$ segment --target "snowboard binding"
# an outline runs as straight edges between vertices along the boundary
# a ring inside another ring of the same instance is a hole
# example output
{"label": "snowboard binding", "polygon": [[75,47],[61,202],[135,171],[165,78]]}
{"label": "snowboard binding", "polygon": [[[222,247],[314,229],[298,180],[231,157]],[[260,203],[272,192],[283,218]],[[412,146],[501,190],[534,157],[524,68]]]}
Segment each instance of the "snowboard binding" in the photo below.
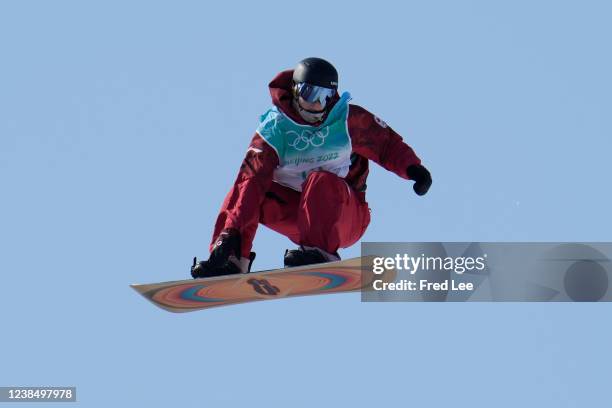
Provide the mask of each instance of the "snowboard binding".
{"label": "snowboard binding", "polygon": [[205,278],[217,276],[240,274],[241,273],[249,273],[253,262],[256,256],[255,252],[251,252],[248,258],[242,258],[239,260],[233,256],[230,256],[227,261],[224,262],[219,265],[212,264],[210,260],[197,262],[197,257],[193,257],[193,263],[190,270],[191,275],[194,279],[201,278]]}
{"label": "snowboard binding", "polygon": [[317,248],[301,246],[298,249],[286,250],[284,257],[284,267],[294,267],[335,261],[339,261],[340,257],[337,253],[331,254]]}

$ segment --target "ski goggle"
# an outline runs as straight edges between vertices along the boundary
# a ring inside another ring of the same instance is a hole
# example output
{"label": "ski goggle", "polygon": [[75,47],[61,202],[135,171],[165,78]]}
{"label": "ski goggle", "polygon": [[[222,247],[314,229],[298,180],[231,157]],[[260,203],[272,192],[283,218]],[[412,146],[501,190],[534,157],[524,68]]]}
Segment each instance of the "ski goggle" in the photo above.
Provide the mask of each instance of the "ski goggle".
{"label": "ski goggle", "polygon": [[310,103],[314,103],[319,102],[323,108],[326,106],[328,100],[332,98],[335,95],[336,91],[335,89],[312,85],[307,83],[300,83],[296,85],[296,92],[299,97],[303,98],[306,102]]}

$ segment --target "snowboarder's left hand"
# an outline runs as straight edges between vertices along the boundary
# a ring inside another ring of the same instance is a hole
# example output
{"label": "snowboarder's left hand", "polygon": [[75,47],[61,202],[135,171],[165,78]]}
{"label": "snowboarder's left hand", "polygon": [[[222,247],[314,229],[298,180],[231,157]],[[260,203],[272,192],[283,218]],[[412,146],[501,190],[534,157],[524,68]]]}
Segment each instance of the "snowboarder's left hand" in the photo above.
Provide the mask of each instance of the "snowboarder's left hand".
{"label": "snowboarder's left hand", "polygon": [[412,165],[407,168],[407,174],[410,179],[415,181],[413,189],[417,195],[421,196],[426,194],[431,186],[432,182],[431,174],[424,166],[420,165]]}

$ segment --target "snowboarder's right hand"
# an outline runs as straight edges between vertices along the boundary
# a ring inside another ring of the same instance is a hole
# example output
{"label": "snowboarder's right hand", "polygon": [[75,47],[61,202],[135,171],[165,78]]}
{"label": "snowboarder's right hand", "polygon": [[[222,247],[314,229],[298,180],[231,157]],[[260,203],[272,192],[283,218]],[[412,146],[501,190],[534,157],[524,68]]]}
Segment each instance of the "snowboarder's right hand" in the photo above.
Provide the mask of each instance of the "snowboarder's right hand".
{"label": "snowboarder's right hand", "polygon": [[234,256],[239,260],[241,256],[241,244],[240,233],[235,229],[228,229],[222,231],[215,241],[215,242],[208,261],[212,267],[219,267],[227,262],[230,256]]}
{"label": "snowboarder's right hand", "polygon": [[229,229],[221,232],[218,238],[216,239],[208,260],[197,263],[195,258],[191,271],[192,278],[200,278],[228,274],[239,273],[240,269],[236,264],[229,259],[231,255],[236,259],[240,259],[241,247],[241,241],[239,232],[234,229]]}

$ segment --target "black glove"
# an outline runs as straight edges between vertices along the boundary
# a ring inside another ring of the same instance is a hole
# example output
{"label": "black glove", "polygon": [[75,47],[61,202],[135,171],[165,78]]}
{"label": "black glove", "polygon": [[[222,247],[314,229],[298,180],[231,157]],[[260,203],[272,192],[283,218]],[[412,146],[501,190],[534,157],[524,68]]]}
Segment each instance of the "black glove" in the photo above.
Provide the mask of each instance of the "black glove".
{"label": "black glove", "polygon": [[222,231],[216,240],[212,250],[208,262],[214,267],[220,266],[227,262],[229,257],[233,255],[239,260],[241,256],[241,241],[239,232],[235,228]]}
{"label": "black glove", "polygon": [[237,259],[241,259],[241,241],[239,231],[232,229],[222,231],[216,240],[208,260],[198,262],[195,257],[191,270],[191,274],[193,278],[199,278],[238,273],[241,272],[240,268],[228,259],[233,255]]}
{"label": "black glove", "polygon": [[416,194],[420,196],[426,194],[431,186],[432,182],[431,174],[424,166],[420,165],[412,165],[407,168],[407,174],[410,179],[415,181],[413,188]]}

